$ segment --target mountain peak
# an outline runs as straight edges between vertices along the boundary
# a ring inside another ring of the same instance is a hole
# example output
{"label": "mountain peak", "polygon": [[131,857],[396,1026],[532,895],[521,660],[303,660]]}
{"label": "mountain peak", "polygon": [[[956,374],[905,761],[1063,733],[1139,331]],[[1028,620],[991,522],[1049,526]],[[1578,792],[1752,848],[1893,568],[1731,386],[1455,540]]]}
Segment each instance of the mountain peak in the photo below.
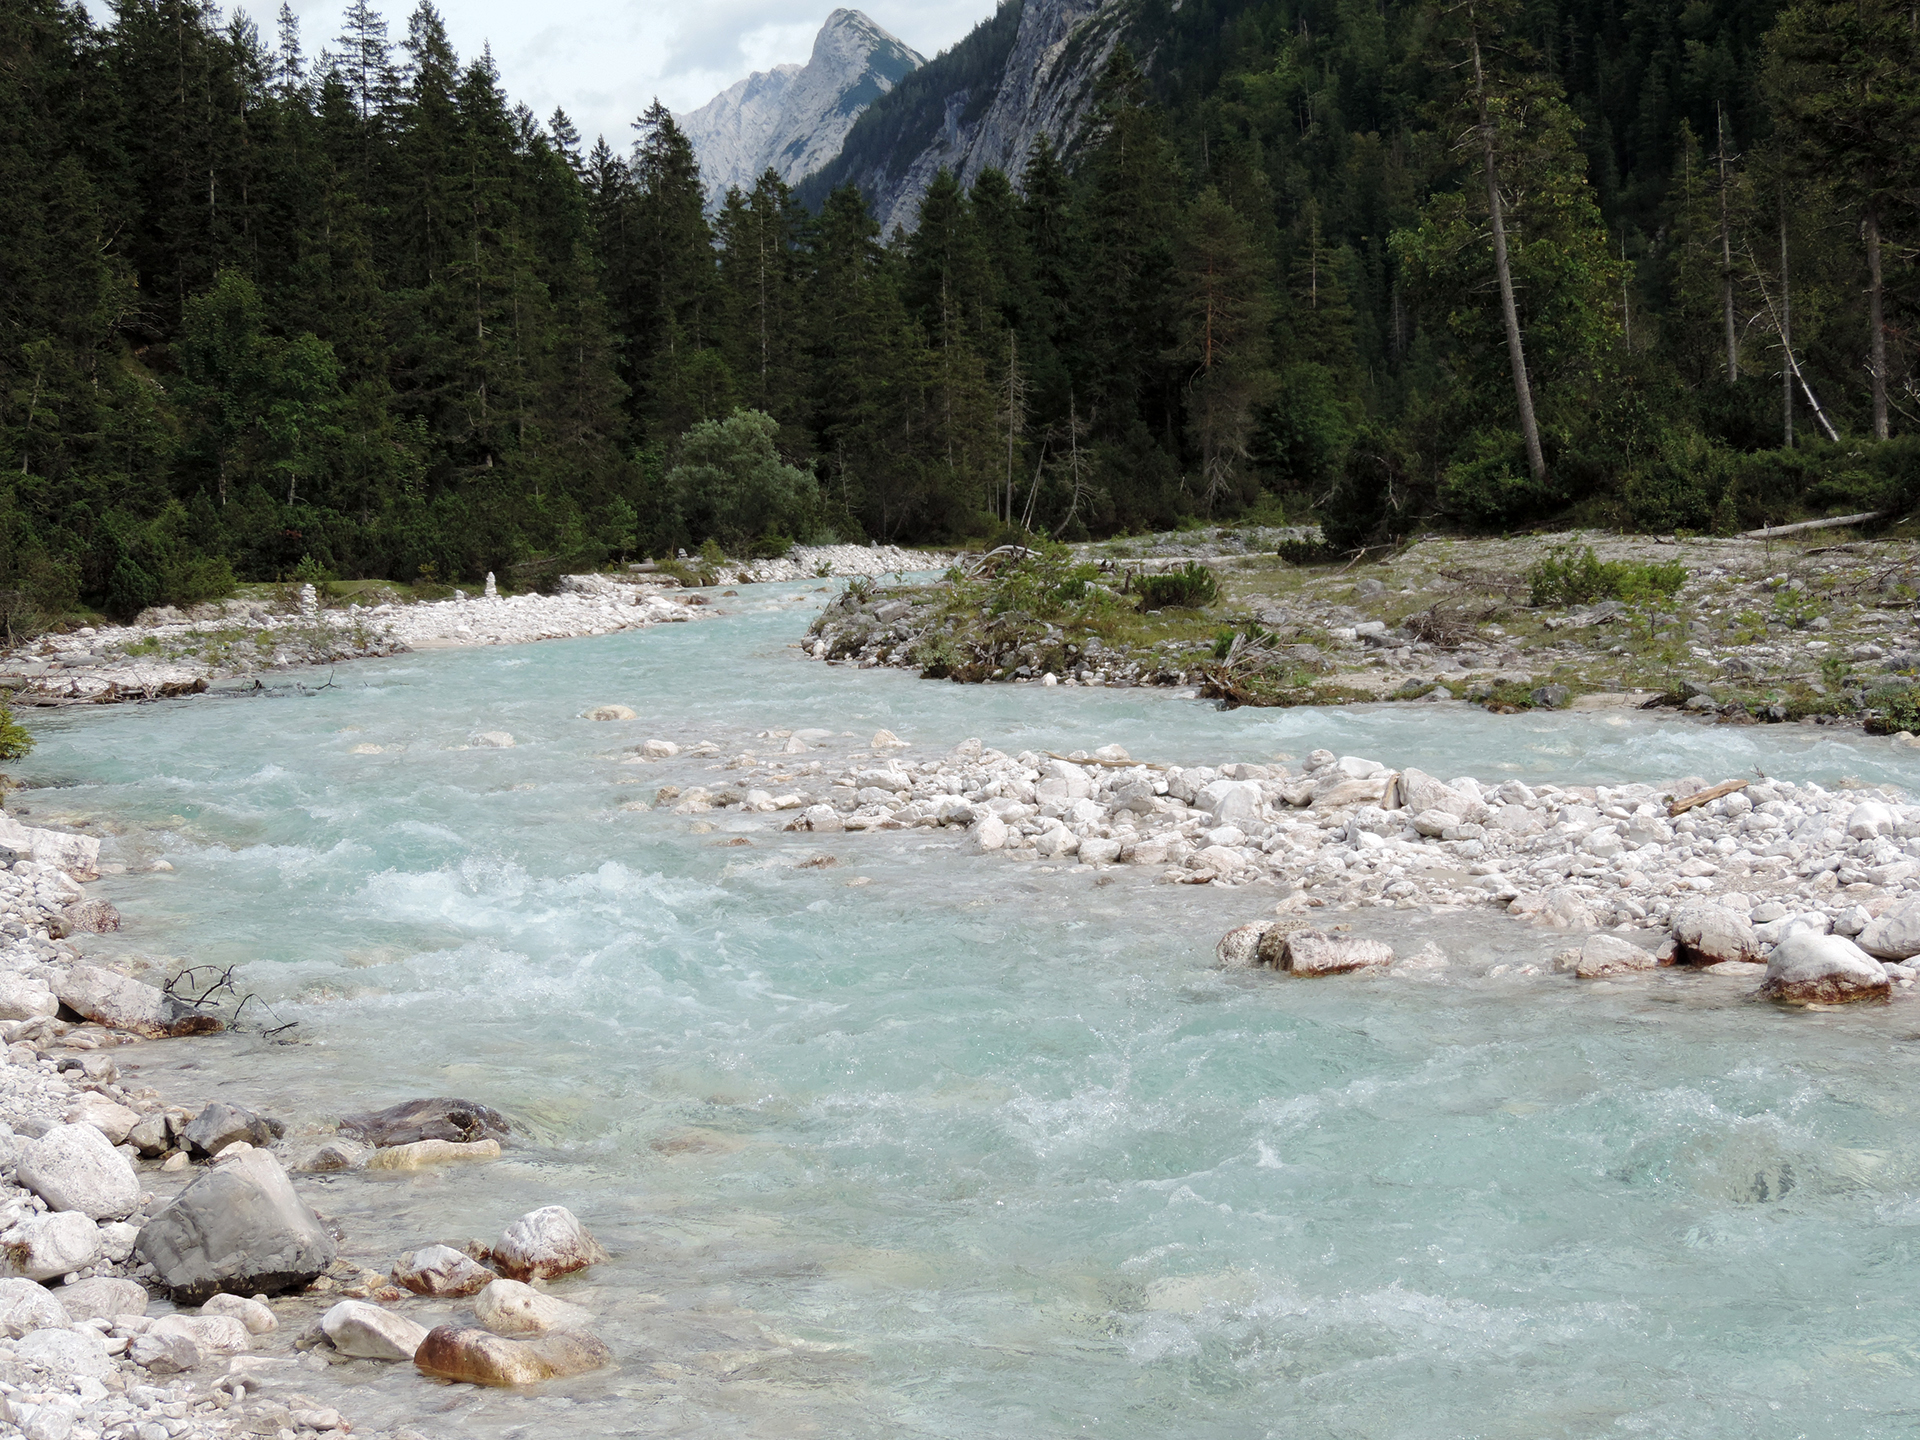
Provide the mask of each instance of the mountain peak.
{"label": "mountain peak", "polygon": [[922,63],[924,59],[860,11],[842,8],[832,11],[817,34],[807,65],[782,65],[738,81],[701,108],[679,118],[698,155],[711,203],[718,207],[730,185],[746,189],[769,167],[790,183],[796,183],[837,156],[848,129],[871,104]]}

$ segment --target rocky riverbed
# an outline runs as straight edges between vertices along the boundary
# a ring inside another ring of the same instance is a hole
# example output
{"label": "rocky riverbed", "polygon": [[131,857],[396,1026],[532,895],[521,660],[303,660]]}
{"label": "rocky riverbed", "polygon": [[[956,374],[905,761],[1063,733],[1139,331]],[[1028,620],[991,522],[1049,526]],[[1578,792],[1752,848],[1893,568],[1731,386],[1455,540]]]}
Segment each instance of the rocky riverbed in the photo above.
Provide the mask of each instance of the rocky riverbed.
{"label": "rocky riverbed", "polygon": [[[0,822],[0,1188],[0,1432],[40,1440],[145,1440],[351,1431],[334,1365],[411,1363],[424,1378],[517,1386],[602,1367],[615,1357],[589,1330],[591,1315],[544,1288],[608,1257],[567,1209],[547,1205],[508,1224],[499,1239],[455,1248],[426,1239],[383,1274],[341,1259],[338,1229],[313,1209],[288,1172],[410,1172],[497,1159],[511,1131],[506,1117],[468,1101],[427,1099],[341,1120],[338,1134],[288,1135],[286,1125],[225,1099],[186,1111],[138,1081],[148,1046],[220,1030],[237,1018],[232,987],[206,975],[129,974],[89,963],[75,938],[120,927],[113,906],[87,897],[83,882],[99,877],[95,838]],[[468,1322],[421,1324],[447,1315],[450,1300],[471,1305]],[[419,1440],[418,1431],[398,1430],[391,1440]]]}
{"label": "rocky riverbed", "polygon": [[[960,575],[937,583],[858,588],[830,603],[808,635],[808,653],[821,660],[914,669],[931,678],[1060,684],[1189,686],[1232,703],[1293,704],[1460,698],[1499,708],[1559,708],[1596,693],[1631,697],[1634,704],[1681,707],[1724,723],[1864,724],[1890,733],[1915,727],[1920,654],[1920,547],[1907,540],[1852,540],[1824,531],[1785,540],[1631,537],[1583,531],[1506,540],[1434,537],[1356,561],[1292,563],[1265,547],[1273,536],[1216,530],[1079,547],[1051,574]],[[1528,572],[1543,559],[1592,549],[1599,564],[1679,566],[1685,575],[1674,593],[1536,606]],[[1187,561],[1206,566],[1220,593],[1204,606],[1146,611],[1131,581]]]}
{"label": "rocky riverbed", "polygon": [[[986,860],[1050,871],[1141,867],[1163,882],[1278,891],[1274,910],[1292,917],[1343,914],[1381,906],[1439,913],[1480,907],[1589,938],[1560,968],[1583,979],[1684,964],[1774,998],[1806,1004],[1910,992],[1920,958],[1920,810],[1895,791],[1831,790],[1767,778],[1676,777],[1670,785],[1560,786],[1438,777],[1321,749],[1300,762],[1186,767],[1137,762],[1117,745],[1063,755],[987,750],[976,740],[922,759],[888,731],[875,734],[870,749],[833,765],[804,758],[827,732],[768,732],[770,754],[746,752],[716,766],[730,773],[711,784],[660,787],[653,802],[683,815],[791,812],[785,828],[824,834],[916,828],[964,833],[964,849]],[[679,755],[676,743],[656,738],[638,747],[631,763],[658,763]]]}
{"label": "rocky riverbed", "polygon": [[[217,681],[434,648],[509,644],[600,635],[696,619],[709,597],[650,567],[644,571],[563,576],[554,593],[499,594],[492,575],[471,593],[455,588],[449,598],[416,602],[387,587],[341,601],[325,600],[314,586],[288,587],[276,595],[145,611],[129,626],[84,626],[70,633],[47,635],[0,654],[0,688],[27,704],[96,703],[157,699],[202,692]],[[837,545],[796,548],[783,560],[723,561],[712,571],[714,585],[738,585],[825,577],[869,577],[920,571],[947,559],[892,547]]]}

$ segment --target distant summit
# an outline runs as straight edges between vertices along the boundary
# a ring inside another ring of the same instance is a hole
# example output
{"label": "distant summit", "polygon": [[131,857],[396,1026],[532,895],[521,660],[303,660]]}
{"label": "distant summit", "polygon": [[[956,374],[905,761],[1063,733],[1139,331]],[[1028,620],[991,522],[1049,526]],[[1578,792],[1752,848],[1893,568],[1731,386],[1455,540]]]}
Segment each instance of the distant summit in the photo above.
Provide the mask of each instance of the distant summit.
{"label": "distant summit", "polygon": [[924,62],[922,57],[857,10],[835,9],[817,35],[811,57],[805,66],[789,64],[747,76],[699,109],[677,118],[696,150],[711,203],[717,206],[731,185],[747,190],[768,167],[793,184],[835,159],[853,122],[873,103]]}

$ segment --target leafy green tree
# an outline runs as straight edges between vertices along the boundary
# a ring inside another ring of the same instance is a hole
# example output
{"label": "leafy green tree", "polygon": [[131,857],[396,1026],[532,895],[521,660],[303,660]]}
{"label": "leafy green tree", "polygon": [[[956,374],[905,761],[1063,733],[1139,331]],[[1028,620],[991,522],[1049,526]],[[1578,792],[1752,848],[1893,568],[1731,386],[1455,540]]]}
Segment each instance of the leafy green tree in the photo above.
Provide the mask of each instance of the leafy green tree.
{"label": "leafy green tree", "polygon": [[756,537],[775,533],[794,535],[811,530],[816,510],[815,482],[809,472],[783,462],[775,445],[779,427],[773,417],[753,410],[736,410],[724,419],[703,421],[688,431],[679,444],[679,459],[668,478],[693,537],[714,539],[736,551]]}

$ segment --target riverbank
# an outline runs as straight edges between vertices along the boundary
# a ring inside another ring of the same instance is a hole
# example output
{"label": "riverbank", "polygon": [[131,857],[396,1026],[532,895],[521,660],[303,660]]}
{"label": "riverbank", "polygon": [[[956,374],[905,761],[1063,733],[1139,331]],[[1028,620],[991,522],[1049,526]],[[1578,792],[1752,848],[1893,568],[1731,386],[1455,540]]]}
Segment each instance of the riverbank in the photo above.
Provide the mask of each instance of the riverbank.
{"label": "riverbank", "polygon": [[43,706],[165,699],[203,692],[215,683],[430,649],[514,644],[602,635],[697,619],[719,586],[902,574],[944,564],[947,557],[885,546],[797,547],[782,560],[725,560],[712,567],[711,586],[683,588],[680,579],[656,569],[562,576],[554,592],[499,595],[491,575],[472,593],[454,587],[447,598],[417,601],[393,587],[377,586],[336,598],[308,585],[190,608],[157,607],[125,626],[86,626],[0,651],[0,688],[18,703]]}
{"label": "riverbank", "polygon": [[[1107,686],[1185,686],[1231,704],[1290,705],[1461,698],[1497,709],[1562,708],[1592,694],[1631,697],[1626,703],[1680,708],[1725,723],[1859,724],[1886,734],[1918,725],[1920,547],[1909,541],[1863,541],[1824,531],[1784,540],[1630,537],[1585,531],[1508,540],[1433,537],[1356,562],[1288,561],[1226,530],[1083,546],[1050,568],[1006,564],[959,581],[877,588],[840,598],[815,623],[807,643],[815,659],[912,669],[930,678]],[[1624,566],[1625,600],[1563,588],[1537,605],[1532,575],[1541,562],[1574,562],[1590,548],[1596,564]],[[1164,573],[1177,562],[1204,565],[1217,595],[1153,610],[1135,588],[1137,575]]]}

